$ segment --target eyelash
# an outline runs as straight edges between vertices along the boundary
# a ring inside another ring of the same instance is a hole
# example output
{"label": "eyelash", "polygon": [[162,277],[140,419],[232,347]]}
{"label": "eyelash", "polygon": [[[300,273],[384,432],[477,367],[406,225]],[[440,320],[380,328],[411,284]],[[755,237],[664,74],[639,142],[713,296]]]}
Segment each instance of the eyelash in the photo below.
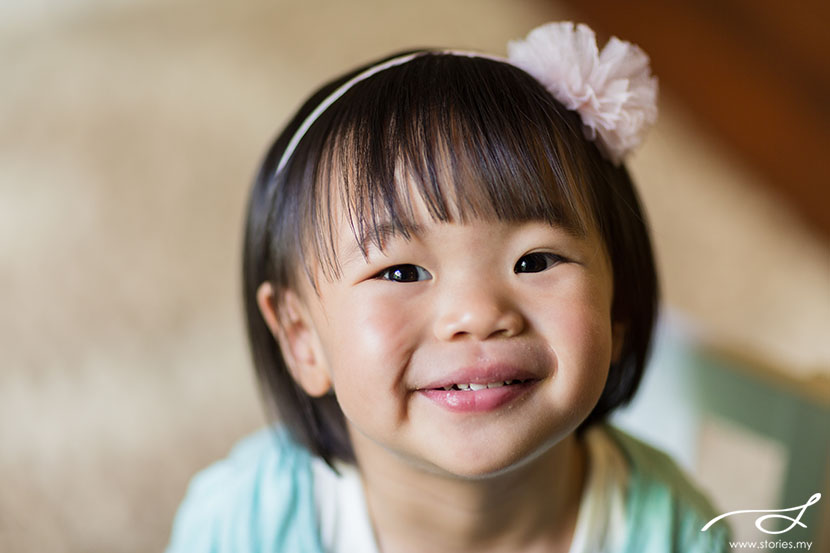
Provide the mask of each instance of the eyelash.
{"label": "eyelash", "polygon": [[[547,252],[532,252],[521,257],[514,266],[514,273],[518,274],[523,273],[535,273],[542,272],[554,266],[567,261],[565,258],[559,255]],[[419,266],[412,264],[399,264],[387,268],[377,274],[375,278],[387,281],[404,283],[419,282],[432,279],[432,275],[425,269]],[[527,262],[531,259],[535,261],[542,261],[542,265],[529,266]]]}

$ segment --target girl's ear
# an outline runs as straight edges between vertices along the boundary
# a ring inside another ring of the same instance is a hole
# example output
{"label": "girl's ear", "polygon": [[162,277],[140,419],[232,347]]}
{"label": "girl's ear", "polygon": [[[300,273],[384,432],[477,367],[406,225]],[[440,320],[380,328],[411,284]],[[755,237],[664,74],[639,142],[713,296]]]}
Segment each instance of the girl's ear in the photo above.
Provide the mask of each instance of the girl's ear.
{"label": "girl's ear", "polygon": [[611,362],[616,363],[620,360],[627,332],[627,325],[621,322],[612,322],[612,357]]}
{"label": "girl's ear", "polygon": [[294,380],[312,397],[319,397],[326,394],[331,388],[331,379],[323,349],[310,314],[305,304],[296,292],[287,289],[280,293],[280,298],[276,297],[272,284],[265,282],[258,287],[256,297],[257,303],[267,326],[279,344],[283,356]]}

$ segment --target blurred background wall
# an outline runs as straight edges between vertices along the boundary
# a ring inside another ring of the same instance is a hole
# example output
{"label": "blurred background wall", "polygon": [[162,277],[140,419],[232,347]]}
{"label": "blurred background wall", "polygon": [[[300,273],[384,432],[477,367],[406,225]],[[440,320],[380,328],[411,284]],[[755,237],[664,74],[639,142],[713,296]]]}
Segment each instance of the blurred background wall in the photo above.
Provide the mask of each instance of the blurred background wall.
{"label": "blurred background wall", "polygon": [[[0,454],[0,551],[142,552],[162,549],[188,478],[264,421],[247,356],[239,296],[239,259],[244,206],[249,182],[269,141],[311,88],[345,69],[394,50],[423,45],[465,47],[503,54],[505,42],[550,19],[580,18],[603,28],[604,19],[561,3],[540,0],[392,1],[255,0],[235,3],[149,0],[12,1],[0,6]],[[714,125],[702,122],[697,106],[665,85],[659,123],[630,164],[650,215],[667,305],[654,362],[641,396],[619,423],[671,450],[727,508],[784,508],[790,486],[824,486],[827,503],[827,413],[830,370],[830,252],[823,224],[769,182],[777,177]],[[794,484],[789,474],[807,457],[814,477]],[[786,438],[799,427],[813,448],[802,454]],[[774,406],[775,432],[755,415]],[[698,48],[693,35],[674,32],[686,51]],[[754,476],[778,479],[754,496]],[[799,144],[800,136],[779,136],[780,141]],[[828,204],[826,181],[817,199]],[[735,471],[747,478],[745,486],[734,482]],[[607,31],[638,41],[609,25]],[[752,453],[730,468],[728,460]],[[717,390],[736,390],[719,399]]]}

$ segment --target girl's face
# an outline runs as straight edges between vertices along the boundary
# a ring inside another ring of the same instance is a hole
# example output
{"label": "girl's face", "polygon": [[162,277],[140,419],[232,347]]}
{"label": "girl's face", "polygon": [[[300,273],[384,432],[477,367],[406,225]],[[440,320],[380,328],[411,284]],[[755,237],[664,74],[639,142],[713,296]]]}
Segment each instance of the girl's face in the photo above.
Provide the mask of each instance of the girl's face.
{"label": "girl's face", "polygon": [[464,224],[434,222],[416,202],[420,225],[410,238],[383,232],[383,251],[368,245],[368,258],[363,256],[347,221],[341,221],[336,248],[342,277],[331,281],[320,276],[316,293],[308,286],[299,292],[299,301],[308,332],[285,333],[295,343],[282,345],[302,354],[288,356],[295,374],[303,374],[309,393],[318,394],[330,383],[346,418],[359,461],[362,455],[389,455],[411,466],[463,477],[478,477],[505,471],[544,451],[574,431],[594,407],[604,387],[613,351],[621,338],[612,331],[611,309],[613,286],[608,259],[601,240],[593,233],[581,237],[541,222],[516,223],[476,220]]}

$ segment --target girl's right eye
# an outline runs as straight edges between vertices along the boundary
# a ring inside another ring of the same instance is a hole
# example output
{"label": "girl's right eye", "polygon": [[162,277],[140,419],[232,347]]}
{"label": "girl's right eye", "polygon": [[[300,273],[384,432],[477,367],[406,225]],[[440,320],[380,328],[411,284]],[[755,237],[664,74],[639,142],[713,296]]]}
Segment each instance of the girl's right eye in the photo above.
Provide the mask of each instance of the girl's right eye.
{"label": "girl's right eye", "polygon": [[378,273],[377,278],[397,282],[414,282],[428,280],[432,278],[429,272],[419,266],[411,264],[394,265]]}

